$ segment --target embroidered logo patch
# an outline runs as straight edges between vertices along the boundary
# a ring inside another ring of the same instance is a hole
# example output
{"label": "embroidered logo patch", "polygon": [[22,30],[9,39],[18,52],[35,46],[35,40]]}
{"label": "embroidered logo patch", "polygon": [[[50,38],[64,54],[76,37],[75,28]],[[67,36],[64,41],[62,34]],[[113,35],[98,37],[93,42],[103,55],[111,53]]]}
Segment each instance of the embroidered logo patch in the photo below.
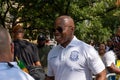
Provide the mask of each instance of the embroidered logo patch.
{"label": "embroidered logo patch", "polygon": [[72,51],[70,55],[70,60],[73,61],[77,61],[79,59],[78,54],[80,53],[76,51]]}

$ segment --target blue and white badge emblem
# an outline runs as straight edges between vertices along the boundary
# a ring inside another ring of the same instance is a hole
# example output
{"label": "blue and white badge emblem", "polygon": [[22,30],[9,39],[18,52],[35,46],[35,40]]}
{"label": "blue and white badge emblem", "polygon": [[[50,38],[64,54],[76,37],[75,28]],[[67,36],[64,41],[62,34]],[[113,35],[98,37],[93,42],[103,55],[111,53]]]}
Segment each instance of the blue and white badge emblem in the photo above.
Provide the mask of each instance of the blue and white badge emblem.
{"label": "blue and white badge emblem", "polygon": [[77,61],[79,58],[78,54],[79,56],[79,52],[76,51],[72,51],[70,55],[70,60],[73,61]]}

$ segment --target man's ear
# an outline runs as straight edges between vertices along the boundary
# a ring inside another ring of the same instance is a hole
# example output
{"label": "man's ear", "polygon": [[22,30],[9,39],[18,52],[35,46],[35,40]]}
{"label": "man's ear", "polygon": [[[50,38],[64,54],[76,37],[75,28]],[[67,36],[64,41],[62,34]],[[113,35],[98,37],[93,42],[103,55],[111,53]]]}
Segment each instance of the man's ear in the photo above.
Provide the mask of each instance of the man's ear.
{"label": "man's ear", "polygon": [[14,43],[11,43],[11,51],[13,58],[14,56]]}

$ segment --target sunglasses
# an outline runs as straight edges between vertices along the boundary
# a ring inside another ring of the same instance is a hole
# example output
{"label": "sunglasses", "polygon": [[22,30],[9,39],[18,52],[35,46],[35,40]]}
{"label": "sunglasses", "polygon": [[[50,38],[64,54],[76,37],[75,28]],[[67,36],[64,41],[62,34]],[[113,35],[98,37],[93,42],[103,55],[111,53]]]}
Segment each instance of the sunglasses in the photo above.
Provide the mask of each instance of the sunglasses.
{"label": "sunglasses", "polygon": [[56,30],[61,33],[63,32],[63,29],[60,27],[56,27],[58,28],[53,28],[53,32],[56,32]]}

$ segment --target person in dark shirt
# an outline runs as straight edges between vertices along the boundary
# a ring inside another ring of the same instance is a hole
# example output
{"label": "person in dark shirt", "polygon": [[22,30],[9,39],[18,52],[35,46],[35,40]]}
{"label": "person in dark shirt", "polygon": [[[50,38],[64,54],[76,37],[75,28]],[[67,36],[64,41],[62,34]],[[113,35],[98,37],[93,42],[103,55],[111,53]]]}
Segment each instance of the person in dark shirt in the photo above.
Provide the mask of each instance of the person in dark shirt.
{"label": "person in dark shirt", "polygon": [[17,60],[16,57],[20,60],[24,62],[26,66],[27,67],[32,65],[33,66],[41,66],[40,60],[39,60],[37,47],[33,44],[25,40],[24,39],[24,30],[22,26],[18,25],[17,25],[13,28],[12,33],[13,31],[13,35],[14,49],[14,60],[16,61]]}
{"label": "person in dark shirt", "polygon": [[37,38],[37,46],[39,54],[39,58],[42,66],[44,69],[46,73],[47,71],[47,58],[48,54],[51,49],[51,46],[47,45],[46,44],[46,39],[45,35],[41,34],[43,35],[39,35]]}
{"label": "person in dark shirt", "polygon": [[114,49],[113,49],[116,54],[118,59],[120,59],[120,28],[119,26],[116,30],[115,34],[112,38],[113,45]]}

